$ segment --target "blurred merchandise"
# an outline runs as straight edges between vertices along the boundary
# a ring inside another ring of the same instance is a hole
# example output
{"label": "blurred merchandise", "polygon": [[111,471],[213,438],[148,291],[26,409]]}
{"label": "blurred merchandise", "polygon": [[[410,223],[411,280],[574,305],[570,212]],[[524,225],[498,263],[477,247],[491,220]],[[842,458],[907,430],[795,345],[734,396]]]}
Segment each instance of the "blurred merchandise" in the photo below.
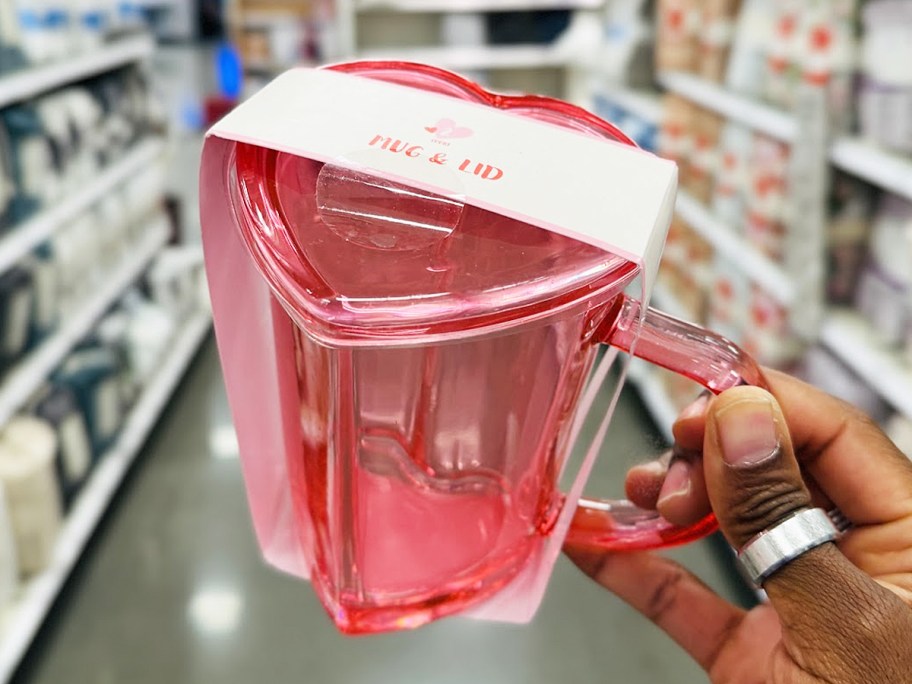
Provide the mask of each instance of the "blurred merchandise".
{"label": "blurred merchandise", "polygon": [[58,382],[54,382],[45,386],[34,399],[30,408],[32,413],[47,423],[56,432],[56,444],[55,463],[64,507],[69,507],[88,475],[92,460],[92,449],[85,418],[72,388]]}
{"label": "blurred merchandise", "polygon": [[21,267],[13,267],[0,275],[0,372],[4,371],[18,359],[25,351],[28,343],[34,296],[32,276],[28,269]]}
{"label": "blurred merchandise", "polygon": [[741,230],[746,222],[746,208],[751,172],[750,156],[752,151],[753,135],[750,129],[738,123],[729,121],[725,124],[720,137],[718,171],[712,201],[712,210],[725,224],[736,230]]}
{"label": "blurred merchandise", "polygon": [[891,409],[876,390],[872,388],[829,352],[820,347],[812,347],[805,355],[800,373],[804,380],[841,399],[857,407],[866,413],[875,421],[881,423],[890,415]]}
{"label": "blurred merchandise", "polygon": [[857,307],[872,324],[879,338],[888,344],[897,346],[904,343],[912,314],[912,252],[909,248],[909,234],[912,230],[912,203],[889,193],[881,198],[871,231],[867,261],[861,275],[857,296]]}
{"label": "blurred merchandise", "polygon": [[37,418],[21,416],[12,419],[0,430],[0,479],[4,487],[15,539],[20,575],[27,576],[40,572],[50,563],[62,520],[60,500],[54,462],[57,446],[54,431],[47,423]]}
{"label": "blurred merchandise", "polygon": [[15,595],[18,584],[19,571],[15,543],[14,531],[7,503],[4,484],[0,480],[0,624],[2,624],[5,609],[9,606]]}
{"label": "blurred merchandise", "polygon": [[912,0],[879,0],[866,3],[863,10],[864,26],[861,66],[863,80],[859,97],[859,111],[862,134],[886,147],[912,154],[912,53]]}
{"label": "blurred merchandise", "polygon": [[830,218],[827,233],[827,272],[826,291],[828,302],[835,304],[849,304],[854,300],[858,279],[865,259],[875,190],[867,184],[843,173],[836,172],[833,176],[829,198],[828,214]]}
{"label": "blurred merchandise", "polygon": [[658,70],[683,71],[693,71],[697,65],[698,37],[698,30],[700,19],[699,4],[694,0],[658,0],[656,50],[656,66]]}
{"label": "blurred merchandise", "polygon": [[699,4],[698,27],[698,42],[697,73],[702,77],[715,82],[722,82],[725,73],[734,32],[734,23],[741,5],[741,0],[705,0]]}

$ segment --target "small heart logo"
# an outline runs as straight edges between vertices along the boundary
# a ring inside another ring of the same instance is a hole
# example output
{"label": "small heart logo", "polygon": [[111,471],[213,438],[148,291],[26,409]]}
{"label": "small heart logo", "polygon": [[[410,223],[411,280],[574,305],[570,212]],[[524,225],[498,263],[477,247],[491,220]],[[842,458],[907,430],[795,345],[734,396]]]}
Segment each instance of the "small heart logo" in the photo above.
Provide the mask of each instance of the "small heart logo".
{"label": "small heart logo", "polygon": [[467,127],[460,127],[451,119],[445,118],[438,121],[436,125],[424,128],[430,133],[434,133],[440,138],[464,138],[473,135],[473,131]]}

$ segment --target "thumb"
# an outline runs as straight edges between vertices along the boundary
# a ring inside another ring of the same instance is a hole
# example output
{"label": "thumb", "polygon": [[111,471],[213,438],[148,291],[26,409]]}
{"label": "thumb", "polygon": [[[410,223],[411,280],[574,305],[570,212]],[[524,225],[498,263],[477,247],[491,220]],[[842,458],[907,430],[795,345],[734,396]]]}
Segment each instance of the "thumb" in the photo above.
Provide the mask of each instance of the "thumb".
{"label": "thumb", "polygon": [[[897,597],[854,566],[832,543],[826,543],[786,564],[765,580],[764,587],[781,620],[784,646],[791,658],[806,670],[827,681],[838,681],[869,664],[873,654],[880,653],[893,637],[885,638],[890,630],[909,628],[896,623],[908,611]],[[792,515],[813,505],[795,456],[785,417],[773,396],[760,388],[739,386],[715,398],[708,411],[704,444],[704,470],[710,502],[728,542],[739,550],[758,533],[769,530]],[[849,677],[847,681],[869,681]]]}

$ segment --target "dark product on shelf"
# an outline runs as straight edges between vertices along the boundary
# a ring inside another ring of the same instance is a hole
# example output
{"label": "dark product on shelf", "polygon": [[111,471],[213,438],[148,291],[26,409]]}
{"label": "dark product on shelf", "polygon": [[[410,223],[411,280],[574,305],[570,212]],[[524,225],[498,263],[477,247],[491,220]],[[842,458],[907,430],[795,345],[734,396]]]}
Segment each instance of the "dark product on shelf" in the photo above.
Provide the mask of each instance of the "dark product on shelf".
{"label": "dark product on shelf", "polygon": [[8,370],[26,351],[29,340],[30,325],[32,316],[34,295],[32,274],[28,269],[21,266],[15,266],[0,275],[0,371]]}
{"label": "dark product on shelf", "polygon": [[826,296],[829,302],[835,304],[849,304],[854,300],[858,281],[867,251],[867,244],[875,192],[871,186],[851,176],[837,171],[833,176],[828,205],[827,254]]}
{"label": "dark product on shelf", "polygon": [[569,10],[555,9],[541,10],[501,12],[490,12],[485,15],[487,27],[487,37],[490,44],[515,44],[548,43],[553,42],[569,26],[571,14]]}
{"label": "dark product on shelf", "polygon": [[118,370],[118,390],[121,404],[125,410],[132,405],[138,396],[142,386],[135,374],[130,364],[130,354],[127,334],[130,323],[129,315],[123,309],[118,308],[105,316],[96,327],[94,334],[94,339],[114,353]]}
{"label": "dark product on shelf", "polygon": [[111,444],[121,424],[124,412],[119,381],[120,377],[119,358],[115,350],[96,344],[90,344],[72,352],[54,374],[54,381],[72,389],[85,417],[93,453],[97,459]]}
{"label": "dark product on shelf", "polygon": [[859,97],[860,124],[863,134],[889,148],[912,154],[912,62],[912,3],[908,0],[883,0],[867,3],[863,10],[865,32],[862,47],[862,69],[864,76]]}
{"label": "dark product on shelf", "polygon": [[6,214],[10,204],[16,193],[12,165],[12,154],[5,128],[0,120],[0,236],[9,227],[11,222]]}
{"label": "dark product on shelf", "polygon": [[84,415],[73,390],[65,385],[55,382],[45,387],[32,405],[32,413],[47,423],[54,431],[56,435],[55,466],[64,504],[68,506],[79,490],[89,473],[92,461],[92,450]]}
{"label": "dark product on shelf", "polygon": [[43,129],[42,122],[35,108],[29,105],[20,105],[0,110],[0,125],[4,126],[10,142],[12,176],[17,189],[8,207],[7,219],[11,224],[23,220],[32,214],[45,203],[57,197],[59,188],[59,177],[55,170],[52,146],[50,139]]}
{"label": "dark product on shelf", "polygon": [[657,70],[686,71],[693,71],[697,64],[697,29],[699,21],[697,0],[659,0],[657,12],[656,63]]}
{"label": "dark product on shelf", "polygon": [[723,81],[734,31],[734,22],[741,7],[741,0],[703,0],[699,5],[697,73],[704,78],[716,82]]}
{"label": "dark product on shelf", "polygon": [[873,325],[882,341],[897,346],[904,342],[912,314],[912,251],[909,247],[909,234],[912,229],[912,203],[894,195],[887,194],[882,197],[871,230],[867,261],[860,279],[857,296],[857,305],[863,314]]}
{"label": "dark product on shelf", "polygon": [[31,272],[33,287],[32,312],[30,323],[29,342],[30,346],[34,346],[53,330],[59,319],[58,294],[58,279],[57,268],[49,245],[43,245],[21,263]]}
{"label": "dark product on shelf", "polygon": [[57,444],[54,431],[46,422],[34,417],[19,416],[11,419],[0,433],[0,479],[4,487],[14,534],[20,574],[25,577],[44,570],[51,561],[55,542],[58,536],[62,520],[60,498],[54,466],[54,461]]}

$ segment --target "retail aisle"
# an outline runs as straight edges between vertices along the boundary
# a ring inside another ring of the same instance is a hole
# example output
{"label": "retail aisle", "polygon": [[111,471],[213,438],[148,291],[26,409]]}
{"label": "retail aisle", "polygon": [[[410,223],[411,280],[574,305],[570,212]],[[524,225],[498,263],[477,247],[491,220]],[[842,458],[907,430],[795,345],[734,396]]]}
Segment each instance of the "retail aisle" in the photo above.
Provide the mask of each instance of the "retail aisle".
{"label": "retail aisle", "polygon": [[[17,678],[23,684],[58,684],[67,680],[97,684],[191,683],[424,684],[540,684],[555,682],[693,682],[702,680],[696,666],[653,626],[589,582],[564,558],[559,562],[543,606],[531,626],[511,626],[451,618],[411,633],[351,639],[337,634],[308,586],[272,571],[260,561],[250,526],[214,343],[210,339],[185,378]],[[615,440],[644,445],[645,414],[632,392],[624,397],[614,422]],[[687,549],[685,559],[716,587],[726,581],[705,544]]]}

